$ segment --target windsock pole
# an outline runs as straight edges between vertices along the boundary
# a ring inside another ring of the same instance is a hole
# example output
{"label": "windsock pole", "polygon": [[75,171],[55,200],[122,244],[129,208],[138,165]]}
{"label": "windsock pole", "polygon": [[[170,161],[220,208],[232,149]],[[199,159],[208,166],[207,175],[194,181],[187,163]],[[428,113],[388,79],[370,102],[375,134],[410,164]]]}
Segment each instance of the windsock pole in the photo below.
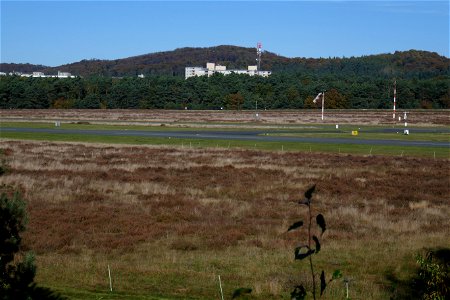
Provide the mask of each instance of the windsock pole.
{"label": "windsock pole", "polygon": [[321,117],[323,122],[324,118],[324,102],[325,92],[323,92],[322,97],[322,116]]}

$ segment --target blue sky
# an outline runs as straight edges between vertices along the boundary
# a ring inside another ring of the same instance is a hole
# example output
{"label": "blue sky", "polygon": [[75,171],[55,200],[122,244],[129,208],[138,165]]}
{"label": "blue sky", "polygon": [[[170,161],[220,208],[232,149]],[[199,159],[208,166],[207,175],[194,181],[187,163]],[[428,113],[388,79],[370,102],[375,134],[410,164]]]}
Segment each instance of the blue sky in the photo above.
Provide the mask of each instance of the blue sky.
{"label": "blue sky", "polygon": [[432,51],[449,57],[449,1],[287,1],[136,1],[1,1],[1,62],[28,63],[55,66],[92,58],[103,59],[115,59],[185,47],[205,47],[221,45],[234,45],[254,48],[257,42],[261,41],[265,50],[289,57],[346,57],[385,53],[412,49]]}

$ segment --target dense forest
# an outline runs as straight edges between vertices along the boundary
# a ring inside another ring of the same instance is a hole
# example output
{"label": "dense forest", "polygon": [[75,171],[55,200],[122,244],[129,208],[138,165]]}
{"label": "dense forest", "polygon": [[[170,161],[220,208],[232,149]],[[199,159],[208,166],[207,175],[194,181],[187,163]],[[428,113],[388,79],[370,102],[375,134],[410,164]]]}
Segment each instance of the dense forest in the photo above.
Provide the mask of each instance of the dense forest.
{"label": "dense forest", "polygon": [[[346,58],[311,59],[301,58],[287,58],[264,51],[262,69],[274,71],[269,78],[233,74],[226,76],[216,74],[211,77],[195,77],[184,80],[184,66],[204,66],[208,61],[226,65],[229,69],[245,67],[255,62],[255,49],[230,46],[220,46],[209,48],[185,48],[112,61],[90,60],[53,68],[42,66],[24,65],[28,70],[32,68],[50,74],[65,70],[79,76],[75,78],[28,78],[17,76],[1,76],[0,81],[0,108],[104,108],[237,109],[252,109],[257,105],[262,109],[312,108],[316,105],[311,102],[319,92],[326,91],[326,108],[390,108],[392,104],[394,79],[397,83],[397,100],[399,108],[450,108],[449,73],[449,59],[435,53],[413,50],[388,54]],[[8,72],[11,67],[18,71],[21,65],[1,64],[2,72]],[[146,78],[136,78],[141,72]]]}
{"label": "dense forest", "polygon": [[[388,108],[392,107],[393,89],[393,80],[389,79],[363,76],[315,75],[305,75],[301,73],[276,73],[267,78],[233,74],[226,76],[220,75],[185,78],[174,76],[151,76],[144,78],[131,77],[117,78],[96,76],[60,79],[56,78],[28,78],[16,76],[2,76],[0,83],[0,108],[113,108],[198,109],[253,109],[257,104],[262,109],[311,108],[315,106],[312,101],[319,91],[325,91],[326,108]],[[427,79],[397,79],[397,102],[399,108],[450,108],[449,76],[440,76]]]}

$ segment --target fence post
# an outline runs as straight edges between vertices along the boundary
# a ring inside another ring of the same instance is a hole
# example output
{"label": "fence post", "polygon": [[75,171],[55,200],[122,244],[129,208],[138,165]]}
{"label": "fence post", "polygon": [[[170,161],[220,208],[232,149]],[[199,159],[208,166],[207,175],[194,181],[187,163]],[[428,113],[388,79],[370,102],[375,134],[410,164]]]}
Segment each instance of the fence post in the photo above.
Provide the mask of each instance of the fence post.
{"label": "fence post", "polygon": [[218,275],[219,283],[220,290],[221,296],[221,300],[224,300],[223,292],[222,288],[220,275]]}
{"label": "fence post", "polygon": [[109,279],[110,289],[111,293],[113,291],[112,287],[112,283],[111,274],[109,263],[108,265],[108,271]]}

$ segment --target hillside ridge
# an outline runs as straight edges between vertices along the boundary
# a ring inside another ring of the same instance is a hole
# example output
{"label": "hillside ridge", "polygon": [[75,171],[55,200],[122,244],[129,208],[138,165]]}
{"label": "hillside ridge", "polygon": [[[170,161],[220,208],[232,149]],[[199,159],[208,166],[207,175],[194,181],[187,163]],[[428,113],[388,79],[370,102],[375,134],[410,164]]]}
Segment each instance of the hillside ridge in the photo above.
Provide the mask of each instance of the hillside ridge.
{"label": "hillside ridge", "polygon": [[[161,75],[184,76],[184,67],[189,66],[203,66],[208,62],[214,62],[226,66],[231,69],[245,68],[249,65],[255,65],[256,49],[229,45],[221,45],[213,47],[185,47],[172,50],[138,55],[125,58],[109,60],[95,59],[86,59],[76,62],[53,67],[29,64],[0,63],[0,71],[7,73],[15,71],[25,73],[39,71],[48,74],[57,74],[58,71],[69,72],[75,75],[84,76],[96,75],[113,76]],[[428,77],[443,75],[447,75],[450,64],[449,59],[434,52],[418,50],[410,50],[388,53],[347,57],[311,58],[299,57],[290,58],[267,51],[263,51],[261,69],[277,72],[336,73],[340,73],[344,75],[373,75],[411,77],[419,73]]]}

